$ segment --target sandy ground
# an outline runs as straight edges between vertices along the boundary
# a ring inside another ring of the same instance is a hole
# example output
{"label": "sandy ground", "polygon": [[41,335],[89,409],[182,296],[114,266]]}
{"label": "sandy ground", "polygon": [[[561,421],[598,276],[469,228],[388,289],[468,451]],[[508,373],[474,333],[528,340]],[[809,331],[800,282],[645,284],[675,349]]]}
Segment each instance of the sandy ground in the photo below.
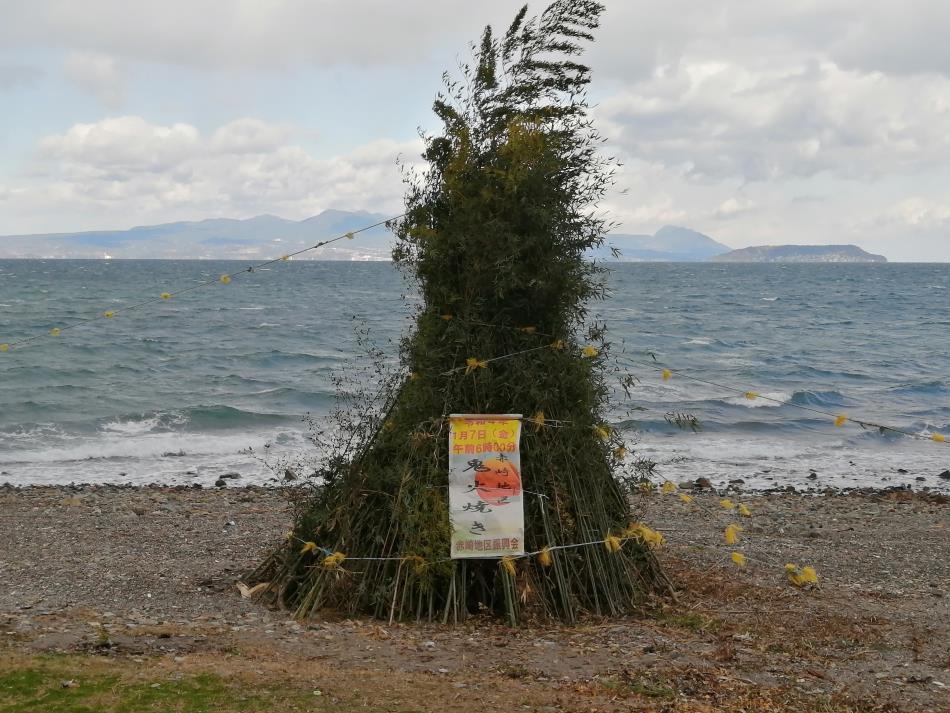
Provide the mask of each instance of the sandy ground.
{"label": "sandy ground", "polygon": [[[895,493],[727,495],[751,508],[748,519],[722,507],[719,494],[694,491],[692,503],[654,492],[634,503],[643,520],[667,536],[660,557],[679,588],[678,600],[656,600],[638,617],[607,621],[590,619],[575,627],[536,624],[513,630],[491,619],[475,619],[460,627],[384,623],[372,620],[295,621],[241,597],[234,584],[286,531],[290,516],[281,492],[257,488],[206,489],[80,487],[0,489],[0,674],[52,651],[111,660],[119,670],[144,665],[164,676],[201,670],[319,691],[343,710],[443,711],[508,710],[555,711],[726,711],[749,710],[883,711],[949,711],[950,707],[950,518],[946,496]],[[803,592],[785,581],[785,562],[815,566],[822,580],[819,588]],[[737,547],[725,545],[721,531],[732,521],[744,527]],[[740,570],[729,559],[732,551],[745,553],[748,565]]]}

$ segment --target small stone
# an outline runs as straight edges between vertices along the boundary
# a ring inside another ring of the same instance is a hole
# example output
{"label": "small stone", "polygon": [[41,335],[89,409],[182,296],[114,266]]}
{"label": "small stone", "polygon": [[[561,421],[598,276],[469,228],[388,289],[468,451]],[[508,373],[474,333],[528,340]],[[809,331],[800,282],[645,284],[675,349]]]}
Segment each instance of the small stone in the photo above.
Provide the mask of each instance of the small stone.
{"label": "small stone", "polygon": [[704,477],[700,477],[695,480],[695,487],[704,489],[708,489],[712,487],[712,485],[709,479]]}
{"label": "small stone", "polygon": [[240,479],[241,477],[240,473],[234,472],[230,472],[221,476],[221,479]]}
{"label": "small stone", "polygon": [[942,472],[941,472],[938,477],[945,480],[950,480],[950,470],[946,470]]}
{"label": "small stone", "polygon": [[224,487],[228,484],[227,483],[223,478],[220,478],[215,481],[214,485],[217,487]]}

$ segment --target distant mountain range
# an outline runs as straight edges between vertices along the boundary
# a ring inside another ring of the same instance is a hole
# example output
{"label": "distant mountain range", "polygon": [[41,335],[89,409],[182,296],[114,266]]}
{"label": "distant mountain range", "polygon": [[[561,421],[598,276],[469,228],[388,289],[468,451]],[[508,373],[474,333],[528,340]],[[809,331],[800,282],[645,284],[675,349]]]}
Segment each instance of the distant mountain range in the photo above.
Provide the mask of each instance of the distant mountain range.
{"label": "distant mountain range", "polygon": [[869,262],[880,263],[888,262],[884,256],[871,254],[854,245],[822,245],[818,246],[802,245],[784,245],[782,246],[762,246],[739,249],[711,258],[717,262],[750,263],[811,263],[815,262],[830,263],[865,263]]}
{"label": "distant mountain range", "polygon": [[664,226],[652,235],[626,234],[608,234],[606,244],[595,252],[597,256],[608,260],[612,256],[610,248],[615,246],[620,252],[617,259],[627,262],[687,262],[704,261],[715,256],[730,252],[731,248],[703,234],[686,228],[673,226]]}
{"label": "distant mountain range", "polygon": [[[385,220],[387,216],[373,213],[328,210],[299,222],[263,214],[249,219],[213,219],[138,227],[127,230],[9,236],[0,237],[0,258],[104,258],[228,259],[257,260],[294,252],[324,240]],[[358,241],[343,240],[300,257],[308,259],[377,260],[389,259],[391,235],[383,225],[358,234]]]}
{"label": "distant mountain range", "polygon": [[[329,210],[299,222],[265,214],[247,219],[212,219],[136,227],[127,230],[4,236],[0,236],[0,258],[232,259],[261,260],[290,253],[384,220],[386,216],[377,213]],[[884,257],[867,253],[854,245],[810,246],[765,246],[734,250],[706,235],[683,227],[665,226],[652,235],[608,234],[605,245],[591,252],[591,256],[608,261],[644,262],[887,262]],[[334,260],[390,260],[392,236],[383,225],[360,233],[354,241],[342,240],[302,255],[301,259]],[[615,257],[611,248],[616,248],[620,253]]]}

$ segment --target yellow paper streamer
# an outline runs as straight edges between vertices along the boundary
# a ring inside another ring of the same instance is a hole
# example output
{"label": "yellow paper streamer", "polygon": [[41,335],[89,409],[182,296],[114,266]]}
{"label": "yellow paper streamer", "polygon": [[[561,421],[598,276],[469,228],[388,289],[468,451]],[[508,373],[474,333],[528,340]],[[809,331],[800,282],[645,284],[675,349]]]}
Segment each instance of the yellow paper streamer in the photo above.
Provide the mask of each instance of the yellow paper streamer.
{"label": "yellow paper streamer", "polygon": [[516,575],[516,568],[514,558],[510,556],[503,556],[500,561],[500,565],[509,575],[514,576]]}
{"label": "yellow paper streamer", "polygon": [[561,339],[557,339],[550,345],[552,349],[559,350],[563,350],[566,348],[566,344],[565,340]]}
{"label": "yellow paper streamer", "polygon": [[834,422],[835,427],[840,427],[844,425],[848,421],[848,417],[842,414],[837,416]]}
{"label": "yellow paper streamer", "polygon": [[470,373],[476,369],[486,369],[488,365],[487,360],[479,360],[473,357],[471,357],[466,359],[466,366],[465,373],[466,375]]}
{"label": "yellow paper streamer", "polygon": [[733,552],[731,555],[731,559],[739,568],[743,568],[746,564],[746,559],[743,553],[737,552]]}
{"label": "yellow paper streamer", "polygon": [[582,356],[586,358],[591,358],[595,357],[599,354],[599,350],[595,347],[591,345],[588,345],[582,348]]}
{"label": "yellow paper streamer", "polygon": [[107,319],[111,319],[115,317],[115,312],[111,310],[103,312],[103,317]]}
{"label": "yellow paper streamer", "polygon": [[231,278],[229,275],[225,274],[220,276],[219,281],[222,284],[226,285],[230,283],[231,282]]}
{"label": "yellow paper streamer", "polygon": [[734,523],[727,526],[724,531],[724,539],[727,544],[732,545],[736,544],[739,538],[739,534],[742,530],[742,528]]}
{"label": "yellow paper streamer", "polygon": [[671,481],[667,480],[662,484],[661,488],[661,492],[665,494],[671,494],[677,490],[677,486]]}
{"label": "yellow paper streamer", "polygon": [[304,554],[315,551],[317,547],[316,543],[308,541],[304,543],[304,544],[300,551],[300,554]]}
{"label": "yellow paper streamer", "polygon": [[681,494],[680,493],[679,498],[683,503],[688,504],[692,503],[694,498],[690,495],[686,494]]}
{"label": "yellow paper streamer", "polygon": [[747,391],[745,394],[745,398],[749,400],[753,400],[757,399],[759,396],[758,392],[753,391]]}
{"label": "yellow paper streamer", "polygon": [[607,440],[610,436],[611,430],[609,426],[597,425],[599,426],[594,426],[594,432],[597,437],[601,440]]}
{"label": "yellow paper streamer", "polygon": [[162,300],[168,300],[172,297],[171,293],[166,292],[162,292],[160,296]]}
{"label": "yellow paper streamer", "polygon": [[740,503],[737,508],[740,515],[744,517],[751,517],[752,514],[749,508],[744,504]]}
{"label": "yellow paper streamer", "polygon": [[523,326],[525,327],[520,327],[519,330],[527,334],[532,334],[536,333],[537,329],[537,327],[533,326]]}
{"label": "yellow paper streamer", "polygon": [[540,431],[545,424],[546,420],[545,418],[545,414],[543,410],[538,410],[529,420],[535,425],[535,431]]}
{"label": "yellow paper streamer", "polygon": [[613,450],[613,455],[618,459],[622,459],[627,455],[627,450],[624,446],[620,446]]}
{"label": "yellow paper streamer", "polygon": [[403,558],[404,562],[411,564],[413,571],[417,574],[422,574],[427,566],[426,560],[422,557],[418,555],[409,555]]}
{"label": "yellow paper streamer", "polygon": [[932,440],[939,443],[943,443],[946,441],[946,437],[940,433],[934,433],[930,436]]}
{"label": "yellow paper streamer", "polygon": [[647,544],[651,549],[655,549],[659,547],[664,543],[664,539],[663,535],[642,523],[631,523],[628,528],[623,532],[624,536],[636,539]]}
{"label": "yellow paper streamer", "polygon": [[553,557],[550,551],[549,547],[545,547],[537,554],[537,559],[540,565],[545,568],[550,567],[553,563]]}
{"label": "yellow paper streamer", "polygon": [[789,582],[795,586],[801,588],[811,585],[817,585],[819,581],[817,573],[813,567],[807,566],[799,568],[797,564],[791,563],[785,564],[785,569]]}
{"label": "yellow paper streamer", "polygon": [[671,379],[673,375],[672,371],[668,369],[663,369],[661,373],[661,378],[662,376],[663,381],[667,381]]}
{"label": "yellow paper streamer", "polygon": [[50,330],[50,335],[56,337],[56,336],[60,336],[61,332],[61,328],[55,327]]}
{"label": "yellow paper streamer", "polygon": [[335,552],[325,557],[322,563],[323,567],[330,569],[338,569],[347,556],[341,552]]}
{"label": "yellow paper streamer", "polygon": [[445,313],[447,314],[443,314],[440,316],[443,321],[449,321],[453,319],[453,315],[451,314]]}
{"label": "yellow paper streamer", "polygon": [[616,553],[621,549],[622,545],[621,539],[613,535],[609,535],[605,538],[604,542],[606,549],[611,553]]}
{"label": "yellow paper streamer", "polygon": [[8,352],[10,348],[8,343],[0,343],[0,352]]}
{"label": "yellow paper streamer", "polygon": [[734,503],[728,498],[723,498],[725,499],[721,499],[719,504],[725,509],[731,510],[735,507]]}

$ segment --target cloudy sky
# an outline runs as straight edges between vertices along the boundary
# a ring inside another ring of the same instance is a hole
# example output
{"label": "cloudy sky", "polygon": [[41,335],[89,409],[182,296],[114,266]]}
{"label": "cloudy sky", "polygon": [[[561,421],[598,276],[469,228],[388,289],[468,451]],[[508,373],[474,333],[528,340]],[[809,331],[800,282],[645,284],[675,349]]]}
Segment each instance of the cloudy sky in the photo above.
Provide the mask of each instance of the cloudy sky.
{"label": "cloudy sky", "polygon": [[[274,214],[297,219],[331,208],[399,213],[402,191],[395,159],[415,160],[420,150],[416,127],[436,128],[429,109],[443,70],[455,67],[485,22],[505,26],[521,3],[508,1],[230,0],[0,0],[0,234],[118,228],[177,220]],[[735,247],[759,244],[852,242],[896,260],[950,260],[950,42],[950,4],[944,0],[725,0],[714,2],[608,0],[602,29],[590,54],[596,119],[626,166],[608,206],[624,232],[651,232],[668,223],[692,227]]]}

